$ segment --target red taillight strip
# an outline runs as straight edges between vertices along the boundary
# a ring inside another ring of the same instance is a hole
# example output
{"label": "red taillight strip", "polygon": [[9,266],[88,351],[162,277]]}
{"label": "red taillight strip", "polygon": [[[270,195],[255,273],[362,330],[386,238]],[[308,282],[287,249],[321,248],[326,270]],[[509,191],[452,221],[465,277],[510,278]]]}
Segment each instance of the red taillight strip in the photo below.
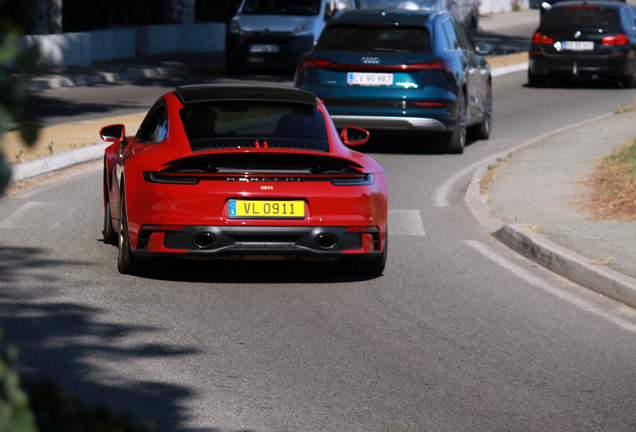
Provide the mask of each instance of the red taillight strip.
{"label": "red taillight strip", "polygon": [[345,228],[348,231],[379,231],[379,230],[378,226],[349,226]]}
{"label": "red taillight strip", "polygon": [[148,224],[146,225],[142,225],[141,230],[151,230],[172,231],[176,231],[183,230],[184,226],[182,225],[174,225],[158,224],[156,225],[152,224]]}
{"label": "red taillight strip", "polygon": [[301,70],[309,68],[315,68],[331,70],[365,71],[374,72],[407,72],[427,70],[430,71],[439,71],[446,74],[451,72],[451,68],[450,61],[443,61],[421,62],[408,64],[392,65],[366,64],[350,64],[338,63],[330,61],[307,58],[303,58],[301,65]]}
{"label": "red taillight strip", "polygon": [[448,107],[450,103],[444,102],[414,102],[412,103],[416,106],[432,108],[444,108]]}

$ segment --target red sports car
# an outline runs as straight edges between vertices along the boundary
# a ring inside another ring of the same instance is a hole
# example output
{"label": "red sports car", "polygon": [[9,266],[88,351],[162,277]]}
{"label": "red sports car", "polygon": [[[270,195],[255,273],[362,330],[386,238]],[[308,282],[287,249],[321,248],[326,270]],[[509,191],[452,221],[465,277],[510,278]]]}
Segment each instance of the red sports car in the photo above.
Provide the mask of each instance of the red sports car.
{"label": "red sports car", "polygon": [[235,85],[199,85],[180,87],[160,97],[148,113],[134,137],[126,137],[124,125],[105,126],[100,132],[102,139],[114,143],[105,150],[104,173],[104,242],[119,245],[118,268],[121,273],[137,273],[147,258],[166,256],[187,258],[252,259],[315,259],[335,260],[338,267],[353,274],[381,275],[387,259],[387,181],[382,167],[369,156],[349,149],[346,145],[365,144],[369,133],[359,128],[345,127],[339,136],[322,102],[312,93],[287,87]]}

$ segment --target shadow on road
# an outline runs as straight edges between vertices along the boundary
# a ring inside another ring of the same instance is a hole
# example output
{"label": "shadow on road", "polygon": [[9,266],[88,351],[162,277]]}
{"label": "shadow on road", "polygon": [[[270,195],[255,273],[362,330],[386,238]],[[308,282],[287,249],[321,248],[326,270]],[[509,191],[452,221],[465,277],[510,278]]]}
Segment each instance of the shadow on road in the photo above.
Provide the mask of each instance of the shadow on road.
{"label": "shadow on road", "polygon": [[[91,264],[58,260],[51,257],[46,250],[34,248],[0,247],[0,325],[4,332],[4,340],[18,346],[21,352],[18,367],[23,376],[36,379],[44,375],[78,396],[88,407],[98,402],[118,412],[132,412],[142,423],[151,418],[158,419],[163,430],[192,432],[201,430],[183,427],[183,423],[189,419],[185,408],[194,394],[188,387],[167,383],[168,379],[161,382],[147,381],[140,377],[136,380],[130,378],[131,371],[120,366],[135,363],[138,367],[157,360],[166,361],[199,354],[198,348],[138,342],[153,334],[165,330],[151,326],[134,326],[109,320],[108,311],[86,306],[81,300],[82,292],[91,288],[91,280],[71,286],[50,276],[48,269],[64,267],[70,273],[81,273],[81,267]],[[78,302],[59,301],[59,292],[77,290]],[[106,359],[106,365],[118,365],[121,369],[104,372],[102,363],[96,364],[98,360]]]}
{"label": "shadow on road", "polygon": [[156,280],[187,282],[248,284],[264,285],[331,283],[358,282],[376,278],[348,275],[339,273],[333,261],[316,262],[299,260],[288,260],[284,261],[272,260],[192,260],[173,258],[158,258],[146,260],[144,270],[140,272],[139,277]]}

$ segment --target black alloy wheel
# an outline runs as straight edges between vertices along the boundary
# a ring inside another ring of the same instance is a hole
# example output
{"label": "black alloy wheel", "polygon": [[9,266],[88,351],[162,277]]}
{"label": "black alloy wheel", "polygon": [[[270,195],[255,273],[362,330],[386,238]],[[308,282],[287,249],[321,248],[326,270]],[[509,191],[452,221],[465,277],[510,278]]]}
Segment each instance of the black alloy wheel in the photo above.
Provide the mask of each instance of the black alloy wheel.
{"label": "black alloy wheel", "polygon": [[546,83],[546,77],[541,75],[538,75],[533,73],[528,70],[528,86],[531,87],[544,87]]}

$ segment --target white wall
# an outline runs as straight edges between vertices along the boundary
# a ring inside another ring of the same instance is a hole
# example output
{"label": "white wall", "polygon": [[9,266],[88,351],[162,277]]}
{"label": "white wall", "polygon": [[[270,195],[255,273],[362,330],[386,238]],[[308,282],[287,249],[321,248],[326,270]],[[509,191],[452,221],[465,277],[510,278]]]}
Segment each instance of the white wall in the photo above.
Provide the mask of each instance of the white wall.
{"label": "white wall", "polygon": [[23,36],[20,42],[23,47],[30,47],[36,44],[40,47],[40,56],[43,63],[53,67],[87,67],[96,61],[102,61],[149,56],[174,52],[224,52],[225,46],[225,23],[202,23],[198,24],[182,24],[139,26],[132,28],[93,31],[85,33],[69,33],[45,35],[33,35]]}
{"label": "white wall", "polygon": [[479,10],[480,14],[484,14],[506,12],[510,11],[515,10],[515,1],[517,5],[517,10],[524,10],[529,8],[529,0],[481,0]]}
{"label": "white wall", "polygon": [[68,33],[64,34],[40,35],[33,35],[23,36],[20,43],[24,46],[29,48],[37,44],[40,51],[40,58],[43,63],[52,67],[66,67],[70,66],[83,67],[87,67],[91,65],[92,57],[91,36],[87,33]]}
{"label": "white wall", "polygon": [[117,59],[134,58],[136,54],[135,37],[135,30],[131,28],[124,29],[91,31],[89,33],[91,37],[92,57],[93,62],[107,61]]}

